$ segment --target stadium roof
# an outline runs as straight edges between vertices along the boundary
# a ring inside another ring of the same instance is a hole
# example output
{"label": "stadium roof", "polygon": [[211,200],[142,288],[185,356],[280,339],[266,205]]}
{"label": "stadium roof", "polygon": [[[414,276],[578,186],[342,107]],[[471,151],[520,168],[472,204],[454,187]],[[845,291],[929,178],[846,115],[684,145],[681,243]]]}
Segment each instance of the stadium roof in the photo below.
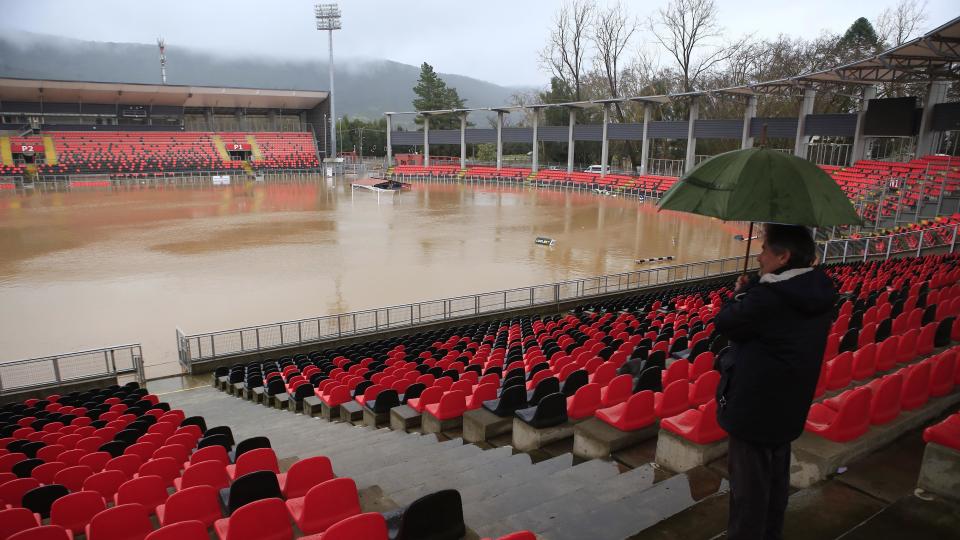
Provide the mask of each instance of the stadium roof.
{"label": "stadium roof", "polygon": [[90,82],[9,78],[0,78],[0,100],[5,101],[49,102],[154,105],[165,105],[191,107],[263,108],[312,109],[328,98],[329,91],[280,90],[178,85],[161,85],[126,83]]}
{"label": "stadium roof", "polygon": [[806,73],[783,79],[720,89],[660,95],[620,97],[595,100],[591,102],[529,104],[522,106],[485,107],[452,111],[423,111],[387,112],[386,115],[421,114],[443,114],[477,111],[504,111],[553,107],[583,107],[621,102],[665,103],[710,94],[757,95],[794,93],[806,88],[816,88],[847,85],[864,86],[895,82],[915,82],[952,81],[960,80],[960,16],[924,35],[865,59],[825,70]]}

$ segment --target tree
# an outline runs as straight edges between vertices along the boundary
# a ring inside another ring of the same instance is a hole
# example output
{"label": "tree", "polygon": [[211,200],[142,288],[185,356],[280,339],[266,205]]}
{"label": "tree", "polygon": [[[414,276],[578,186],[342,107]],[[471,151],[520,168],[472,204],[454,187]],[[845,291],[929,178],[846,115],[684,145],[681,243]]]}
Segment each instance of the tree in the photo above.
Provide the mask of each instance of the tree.
{"label": "tree", "polygon": [[[597,52],[596,61],[604,77],[608,96],[616,98],[622,96],[621,90],[622,76],[621,58],[638,26],[636,19],[628,15],[623,5],[618,2],[600,13],[595,17],[592,35],[592,41]],[[625,141],[625,147],[630,157],[631,167],[639,165],[640,155],[636,144],[632,141]],[[612,105],[615,117],[620,123],[627,122],[622,103],[616,102]]]}
{"label": "tree", "polygon": [[732,43],[720,42],[723,30],[718,21],[718,10],[713,0],[673,0],[669,5],[658,10],[657,16],[649,21],[649,29],[678,67],[682,91],[687,92],[693,91],[704,77],[712,70],[719,67],[734,55],[746,43],[746,38]]}
{"label": "tree", "polygon": [[884,47],[895,47],[901,45],[916,36],[926,21],[926,1],[921,2],[916,0],[900,0],[896,6],[884,10],[878,17],[874,26],[880,42]]}
{"label": "tree", "polygon": [[[419,111],[461,109],[465,107],[465,100],[460,98],[455,88],[449,87],[445,83],[428,63],[424,62],[421,67],[420,75],[417,85],[412,89],[417,96],[413,101],[414,110]],[[431,117],[430,125],[432,129],[460,129],[460,119],[453,115]],[[417,116],[415,122],[419,125],[423,125],[423,116]]]}
{"label": "tree", "polygon": [[540,53],[541,64],[549,70],[553,76],[560,79],[573,90],[573,98],[578,101],[582,99],[582,86],[584,71],[586,50],[588,43],[588,31],[594,16],[595,6],[588,0],[574,0],[570,3],[565,3],[554,17],[554,27],[550,34],[547,45]]}
{"label": "tree", "polygon": [[865,17],[860,17],[849,27],[838,43],[840,52],[839,56],[846,57],[847,60],[858,60],[876,53],[881,48],[880,40],[872,24]]}

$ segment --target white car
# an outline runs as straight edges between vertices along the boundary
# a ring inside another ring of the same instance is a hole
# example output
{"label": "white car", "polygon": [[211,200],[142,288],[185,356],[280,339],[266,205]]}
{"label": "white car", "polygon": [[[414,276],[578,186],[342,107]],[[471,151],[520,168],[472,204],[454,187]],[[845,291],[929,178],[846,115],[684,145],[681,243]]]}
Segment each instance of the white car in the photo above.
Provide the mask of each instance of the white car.
{"label": "white car", "polygon": [[588,173],[596,173],[598,174],[602,172],[602,165],[592,165],[587,168],[583,170],[583,172]]}

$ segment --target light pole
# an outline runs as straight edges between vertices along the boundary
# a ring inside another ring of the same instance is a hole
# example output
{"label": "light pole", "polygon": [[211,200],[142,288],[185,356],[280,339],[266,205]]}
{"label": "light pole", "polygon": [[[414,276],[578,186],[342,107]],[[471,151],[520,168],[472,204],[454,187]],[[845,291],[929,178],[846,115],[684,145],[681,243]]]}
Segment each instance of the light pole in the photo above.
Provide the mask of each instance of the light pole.
{"label": "light pole", "polygon": [[[314,4],[316,24],[317,30],[324,30],[328,31],[329,43],[329,64],[328,62],[330,84],[329,89],[330,113],[330,118],[336,118],[334,95],[334,69],[333,46],[333,30],[338,30],[342,28],[341,23],[341,12],[339,6],[334,3],[329,4]],[[331,150],[335,158],[337,153],[337,139],[336,126],[331,126],[330,130]]]}
{"label": "light pole", "polygon": [[[335,134],[338,134],[341,142],[342,140],[342,118],[337,118],[336,123],[336,128]],[[339,154],[341,149],[338,148],[334,148],[334,153]],[[336,144],[338,143],[336,135],[333,139],[333,143]]]}

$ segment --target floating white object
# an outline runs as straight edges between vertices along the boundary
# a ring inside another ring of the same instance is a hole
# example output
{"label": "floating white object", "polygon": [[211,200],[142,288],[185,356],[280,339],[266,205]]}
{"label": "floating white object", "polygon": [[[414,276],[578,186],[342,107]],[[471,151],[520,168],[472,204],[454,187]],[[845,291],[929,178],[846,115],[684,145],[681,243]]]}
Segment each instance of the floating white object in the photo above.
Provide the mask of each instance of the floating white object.
{"label": "floating white object", "polygon": [[537,237],[535,241],[535,243],[541,245],[554,246],[555,244],[555,240],[551,238],[545,237]]}

